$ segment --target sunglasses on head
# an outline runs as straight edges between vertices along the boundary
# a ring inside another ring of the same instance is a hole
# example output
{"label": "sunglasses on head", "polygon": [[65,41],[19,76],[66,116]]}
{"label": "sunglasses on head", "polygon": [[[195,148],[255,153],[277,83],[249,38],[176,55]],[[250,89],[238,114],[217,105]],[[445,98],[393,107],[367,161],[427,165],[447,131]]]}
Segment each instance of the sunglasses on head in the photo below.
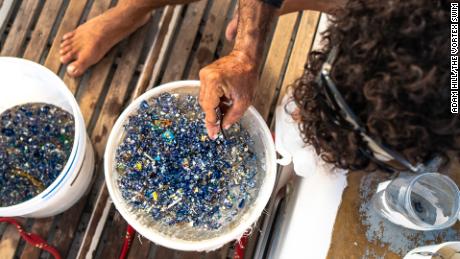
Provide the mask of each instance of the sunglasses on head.
{"label": "sunglasses on head", "polygon": [[404,168],[414,173],[422,173],[432,171],[422,164],[415,166],[402,155],[396,151],[389,148],[370,137],[364,125],[358,117],[352,110],[345,101],[343,97],[337,88],[335,83],[331,77],[331,70],[338,53],[338,47],[334,46],[330,52],[325,62],[322,66],[320,73],[316,80],[324,94],[327,104],[334,114],[331,117],[333,123],[339,126],[350,128],[359,133],[362,138],[367,144],[367,148],[360,148],[360,151],[370,159],[387,171],[394,172],[398,172],[402,170],[395,167],[387,162],[385,161],[391,161],[395,162]]}

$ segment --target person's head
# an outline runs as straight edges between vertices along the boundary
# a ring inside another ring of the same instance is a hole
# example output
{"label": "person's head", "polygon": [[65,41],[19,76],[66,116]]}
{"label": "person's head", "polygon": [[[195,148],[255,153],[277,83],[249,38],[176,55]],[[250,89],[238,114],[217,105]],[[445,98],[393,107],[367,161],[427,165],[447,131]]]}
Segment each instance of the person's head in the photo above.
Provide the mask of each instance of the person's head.
{"label": "person's head", "polygon": [[401,153],[414,164],[425,162],[436,155],[443,155],[452,150],[459,151],[460,123],[459,117],[450,113],[450,1],[428,0],[350,0],[343,10],[338,10],[325,34],[325,44],[323,49],[311,53],[303,76],[294,83],[294,98],[300,109],[301,119],[300,128],[305,142],[314,146],[323,159],[341,168],[374,170],[377,164],[363,154],[363,148],[368,150],[367,144],[358,133],[346,125],[333,124],[331,108],[324,93],[324,86],[315,81],[327,56],[333,47],[337,45],[338,53],[331,71],[331,77],[347,103],[362,122],[372,138]]}

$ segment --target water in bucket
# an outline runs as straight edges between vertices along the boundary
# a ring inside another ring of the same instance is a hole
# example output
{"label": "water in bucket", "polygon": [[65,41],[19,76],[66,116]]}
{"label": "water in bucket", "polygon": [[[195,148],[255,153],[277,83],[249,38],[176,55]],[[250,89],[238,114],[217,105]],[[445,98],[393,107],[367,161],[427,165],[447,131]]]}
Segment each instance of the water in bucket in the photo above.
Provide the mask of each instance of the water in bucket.
{"label": "water in bucket", "polygon": [[391,181],[383,183],[379,186],[379,190],[373,198],[374,205],[377,211],[383,216],[394,223],[409,228],[419,230],[433,230],[446,228],[452,226],[456,221],[460,210],[459,201],[459,190],[456,184],[448,177],[438,173],[410,174],[399,174],[399,176]]}

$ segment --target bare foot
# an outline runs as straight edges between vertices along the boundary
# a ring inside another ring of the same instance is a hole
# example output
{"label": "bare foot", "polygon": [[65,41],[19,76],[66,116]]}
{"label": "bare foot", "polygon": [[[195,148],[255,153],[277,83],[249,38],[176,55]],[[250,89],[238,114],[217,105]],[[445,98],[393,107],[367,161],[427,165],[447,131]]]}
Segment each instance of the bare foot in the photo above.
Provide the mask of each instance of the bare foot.
{"label": "bare foot", "polygon": [[134,10],[128,7],[117,6],[108,10],[104,13],[90,20],[76,28],[75,30],[64,35],[60,47],[60,61],[65,64],[71,62],[67,67],[67,72],[70,76],[77,77],[81,75],[92,65],[98,62],[113,46],[133,32],[148,21],[150,17],[150,10]]}

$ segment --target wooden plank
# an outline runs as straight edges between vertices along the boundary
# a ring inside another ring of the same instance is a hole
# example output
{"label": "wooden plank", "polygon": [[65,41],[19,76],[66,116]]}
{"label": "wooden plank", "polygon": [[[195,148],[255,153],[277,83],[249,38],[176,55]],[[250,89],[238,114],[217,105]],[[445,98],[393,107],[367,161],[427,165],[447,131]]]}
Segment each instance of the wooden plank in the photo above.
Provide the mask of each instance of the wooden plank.
{"label": "wooden plank", "polygon": [[7,223],[3,222],[1,223],[0,224],[0,235],[4,235],[3,234],[6,229],[8,225]]}
{"label": "wooden plank", "polygon": [[122,62],[118,66],[113,78],[108,95],[105,100],[103,110],[101,115],[92,134],[94,137],[94,146],[98,153],[101,154],[105,148],[106,141],[109,131],[117,118],[122,108],[124,99],[127,93],[127,89],[130,82],[131,78],[135,71],[138,60],[143,46],[146,27],[143,27],[135,33],[129,40],[126,50],[121,58]]}
{"label": "wooden plank", "polygon": [[[30,232],[38,235],[42,237],[46,237],[52,225],[54,217],[48,217],[50,218],[37,219],[35,220]],[[33,245],[26,243],[26,244],[22,253],[20,257],[22,259],[26,259],[39,258],[40,254],[41,254],[42,250],[37,248]]]}
{"label": "wooden plank", "polygon": [[16,2],[18,1],[12,0],[2,0],[2,3],[0,9],[0,35],[2,35],[6,27],[8,20],[10,17],[14,8]]}
{"label": "wooden plank", "polygon": [[172,44],[175,29],[179,24],[181,14],[184,7],[185,6],[181,5],[175,7],[174,12],[168,27],[166,35],[164,36],[164,40],[162,45],[159,51],[159,55],[158,59],[153,68],[153,69],[149,84],[147,89],[154,87],[160,77],[161,72],[166,60],[166,56],[167,51]]}
{"label": "wooden plank", "polygon": [[74,29],[77,25],[83,12],[85,7],[88,0],[71,0],[67,8],[62,21],[57,32],[53,41],[52,46],[49,52],[44,65],[52,71],[56,73],[58,72],[61,65],[59,52],[61,40],[63,35],[68,32]]}
{"label": "wooden plank", "polygon": [[66,73],[63,80],[67,87],[73,95],[75,95],[78,89],[78,86],[81,79],[79,78],[71,78]]}
{"label": "wooden plank", "polygon": [[283,81],[280,91],[278,99],[278,104],[280,104],[285,93],[289,86],[295,82],[299,78],[303,75],[304,68],[315,37],[315,34],[319,19],[321,13],[314,11],[304,11],[300,22],[298,30],[296,34],[295,40]]}
{"label": "wooden plank", "polygon": [[58,0],[49,0],[45,2],[45,3],[36,25],[31,35],[31,38],[23,56],[25,58],[33,61],[38,62],[45,48],[51,31],[54,23],[61,7],[64,1]]}
{"label": "wooden plank", "polygon": [[[5,259],[10,259],[14,258],[14,256],[15,252],[20,240],[20,236],[17,229],[14,225],[8,225],[0,241],[0,258]],[[26,218],[16,218],[16,219],[23,227],[26,222]]]}
{"label": "wooden plank", "polygon": [[[104,224],[98,224],[93,228],[91,223],[100,223],[93,220],[95,215],[99,215],[98,219],[102,222],[105,222],[109,214],[112,203],[106,201],[105,206],[101,207],[97,203],[95,208],[92,213],[91,218],[84,235],[78,252],[76,258],[82,259],[85,258],[92,258],[96,250],[98,243],[103,231]],[[106,191],[104,192],[99,192],[98,194],[106,195],[105,200],[108,200],[108,192]],[[100,196],[96,198],[97,201],[105,199]],[[102,169],[99,173],[103,173]]]}
{"label": "wooden plank", "polygon": [[105,243],[103,247],[102,254],[101,252],[100,258],[118,258],[120,255],[123,243],[125,238],[126,232],[127,223],[119,213],[115,210],[113,218],[111,222],[108,222],[106,228],[108,228],[108,238]]}
{"label": "wooden plank", "polygon": [[140,95],[145,92],[154,79],[154,74],[155,64],[161,63],[160,58],[161,58],[162,50],[165,50],[165,43],[168,39],[168,35],[172,35],[171,30],[171,23],[174,17],[174,9],[181,9],[180,7],[168,6],[165,10],[163,15],[159,23],[159,29],[157,34],[147,56],[144,66],[138,81],[131,97],[134,98]]}
{"label": "wooden plank", "polygon": [[176,254],[175,259],[202,259],[204,255],[204,253],[196,252],[185,252],[177,251]]}
{"label": "wooden plank", "polygon": [[[304,67],[307,61],[309,52],[312,48],[313,42],[315,38],[315,34],[317,29],[320,17],[320,13],[315,11],[303,11],[302,16],[291,53],[289,58],[289,62],[283,79],[282,85],[277,98],[277,105],[281,104],[282,100],[288,89],[296,80],[302,76],[304,69]],[[270,124],[272,131],[275,127],[275,119],[273,119]]]}
{"label": "wooden plank", "polygon": [[86,84],[79,86],[82,87],[81,91],[83,92],[78,101],[79,103],[80,109],[83,115],[86,124],[88,127],[92,117],[93,117],[96,106],[100,99],[105,83],[108,78],[111,67],[116,55],[117,49],[115,48],[110,51],[103,59],[94,66],[91,72],[90,78]]}
{"label": "wooden plank", "polygon": [[186,14],[181,27],[178,34],[172,47],[171,54],[168,62],[162,80],[163,84],[164,83],[181,79],[183,75],[188,58],[192,49],[195,38],[208,1],[207,0],[191,3],[193,4],[188,5]]}
{"label": "wooden plank", "polygon": [[200,69],[206,65],[210,64],[214,59],[214,55],[220,36],[225,29],[224,25],[229,8],[233,0],[221,0],[219,1],[214,1],[211,8],[201,39],[200,43],[198,47],[190,69],[188,75],[188,79],[197,79],[199,78],[198,74]]}
{"label": "wooden plank", "polygon": [[149,240],[145,239],[142,235],[136,234],[130,248],[129,253],[127,257],[128,259],[132,259],[147,258],[149,253],[150,248],[152,244]]}
{"label": "wooden plank", "polygon": [[209,252],[204,254],[204,259],[227,259],[229,252],[230,247],[230,243],[228,243],[221,248],[217,250]]}
{"label": "wooden plank", "polygon": [[[136,69],[137,63],[141,53],[145,35],[146,35],[146,27],[144,26],[130,38],[126,47],[127,50],[123,55],[120,63],[116,71],[110,87],[109,92],[104,102],[100,116],[92,133],[92,137],[95,149],[101,158],[109,134],[109,130],[113,125],[115,121],[122,109],[124,100],[126,95],[129,94],[127,91],[132,76]],[[107,202],[108,196],[107,190],[104,183],[103,183],[98,195],[96,206],[93,210],[93,215],[92,215],[88,225],[88,230],[95,231],[100,224],[105,224],[105,219],[99,218],[103,212],[103,208]],[[90,249],[92,241],[97,241],[89,234],[85,233],[82,243],[85,249]],[[79,257],[85,257],[88,250],[79,250]]]}
{"label": "wooden plank", "polygon": [[[85,94],[82,98],[82,101],[87,104],[86,107],[90,109],[94,109],[96,104],[96,98],[93,98],[99,95],[98,94],[90,93],[94,89],[93,84],[97,84],[99,86],[98,89],[102,90],[103,83],[99,83],[106,80],[99,80],[99,77],[106,78],[110,69],[101,69],[109,66],[101,66],[96,65],[89,83],[86,85],[89,85],[89,89],[85,90]],[[77,257],[79,258],[88,257],[85,255],[91,255],[95,249],[97,242],[91,242],[92,237],[96,236],[98,240],[102,232],[103,225],[99,224],[95,229],[88,228],[83,238],[83,242],[78,252]],[[97,214],[102,214],[102,218],[106,218],[108,210],[111,206],[111,203],[106,203],[105,208],[100,210]],[[109,61],[108,65],[113,61],[114,56],[113,49],[111,54],[102,61],[103,63]],[[97,197],[97,200],[107,200],[107,196],[105,194],[105,198]],[[88,124],[90,118],[86,116],[85,120]],[[102,169],[99,173],[103,173]],[[96,208],[97,211],[97,205]],[[136,245],[133,246],[136,247]]]}
{"label": "wooden plank", "polygon": [[273,37],[266,61],[264,65],[262,74],[255,99],[253,104],[262,116],[266,119],[268,118],[278,83],[282,78],[283,66],[287,53],[292,34],[296,24],[298,13],[292,13],[280,17]]}
{"label": "wooden plank", "polygon": [[[362,196],[363,191],[362,187],[364,177],[371,177],[379,182],[391,179],[391,175],[385,173],[377,172],[373,173],[365,172],[350,172],[347,177],[348,185],[342,196],[342,202],[338,211],[334,226],[331,244],[327,258],[367,258],[365,257],[396,259],[401,258],[405,255],[402,248],[397,254],[398,249],[390,249],[390,245],[395,245],[379,240],[369,240],[367,236],[367,226],[363,224],[363,215],[360,211],[361,204],[370,203],[371,194],[367,197]],[[406,233],[397,237],[394,242],[400,243],[402,247],[407,247],[416,243],[427,245],[435,243],[437,244],[449,241],[456,241],[460,240],[460,223],[457,222],[454,226],[444,230],[438,231],[434,231],[429,235],[424,235],[419,231],[411,231],[403,228],[387,229],[387,226],[382,223],[376,222],[381,228],[382,234],[386,231],[396,231]],[[458,160],[453,158],[446,173],[459,185],[460,183],[460,166]],[[374,181],[375,186],[366,186],[366,188],[375,189],[378,182]],[[396,245],[395,247],[400,248]]]}
{"label": "wooden plank", "polygon": [[38,8],[40,1],[23,1],[19,9],[11,29],[1,51],[1,56],[18,56],[21,49],[23,45],[26,35],[32,24],[32,21],[37,8]]}
{"label": "wooden plank", "polygon": [[153,258],[158,259],[171,259],[175,257],[175,251],[161,246],[157,246],[156,249],[155,254]]}
{"label": "wooden plank", "polygon": [[84,19],[84,22],[98,16],[108,9],[111,5],[112,1],[108,0],[97,0],[93,2],[93,3],[86,19]]}
{"label": "wooden plank", "polygon": [[[53,229],[54,233],[53,239],[51,240],[50,244],[57,248],[64,257],[67,253],[71,243],[75,235],[75,230],[80,218],[79,212],[81,211],[84,206],[84,200],[81,200],[78,202],[63,214],[57,217],[56,223]],[[50,231],[48,228],[48,234]],[[73,217],[70,216],[73,215]]]}
{"label": "wooden plank", "polygon": [[[223,40],[223,44],[222,48],[219,53],[218,53],[220,57],[222,57],[229,54],[232,50],[234,46],[234,41],[228,41],[224,34]],[[224,30],[226,30],[226,29],[228,25],[238,13],[238,4],[236,4],[234,8],[233,13],[229,21],[226,22]]]}
{"label": "wooden plank", "polygon": [[[85,123],[88,127],[92,117],[94,116],[96,105],[100,99],[105,83],[108,78],[109,74],[112,64],[115,60],[115,58],[117,51],[117,47],[112,48],[103,59],[93,66],[91,70],[91,74],[88,81],[85,85],[80,85],[82,93],[79,97],[79,105],[85,121]],[[100,7],[101,2],[97,2],[99,6],[97,9],[101,10],[101,8],[108,8],[110,4],[110,1],[104,1],[104,6]],[[88,15],[93,18],[96,14],[96,10],[95,12]],[[102,11],[98,11],[99,14]]]}
{"label": "wooden plank", "polygon": [[[361,179],[368,173],[366,172],[355,172],[348,174],[347,180],[348,184],[343,194],[342,202],[338,212],[334,227],[333,234],[329,251],[328,258],[336,258],[339,253],[341,258],[362,258],[357,254],[364,254],[362,250],[367,248],[370,244],[368,244],[365,235],[364,237],[360,234],[365,233],[365,227],[360,224],[361,220],[358,212],[361,201],[359,193]],[[386,254],[385,258],[401,258],[394,253]],[[380,247],[375,252],[379,253],[379,254],[387,250],[387,247]],[[347,243],[348,249],[338,252],[339,247],[343,247],[344,243]],[[348,224],[346,230],[342,227],[344,223]],[[347,242],[342,241],[343,238],[347,238]],[[336,234],[341,234],[339,239]],[[347,250],[354,250],[352,251],[345,251]],[[358,246],[354,245],[355,242]],[[360,250],[359,252],[355,250]]]}

